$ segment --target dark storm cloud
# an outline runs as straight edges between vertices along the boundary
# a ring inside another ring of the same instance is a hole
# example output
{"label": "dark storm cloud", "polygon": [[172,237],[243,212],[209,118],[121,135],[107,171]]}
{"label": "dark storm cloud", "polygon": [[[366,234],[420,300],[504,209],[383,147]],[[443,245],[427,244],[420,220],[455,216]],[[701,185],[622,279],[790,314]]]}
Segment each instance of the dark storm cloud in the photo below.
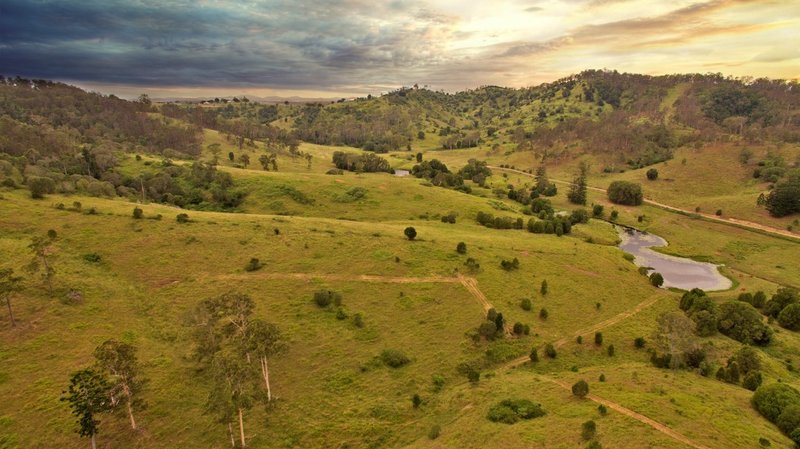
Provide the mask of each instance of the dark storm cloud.
{"label": "dark storm cloud", "polygon": [[286,88],[312,86],[324,88],[351,83],[353,74],[370,68],[424,65],[437,60],[441,51],[439,38],[450,26],[452,19],[406,1],[377,4],[369,1],[345,0],[327,2],[257,1],[227,2],[191,1],[51,1],[5,0],[0,5],[0,70],[3,74],[139,85],[182,86],[265,86]]}

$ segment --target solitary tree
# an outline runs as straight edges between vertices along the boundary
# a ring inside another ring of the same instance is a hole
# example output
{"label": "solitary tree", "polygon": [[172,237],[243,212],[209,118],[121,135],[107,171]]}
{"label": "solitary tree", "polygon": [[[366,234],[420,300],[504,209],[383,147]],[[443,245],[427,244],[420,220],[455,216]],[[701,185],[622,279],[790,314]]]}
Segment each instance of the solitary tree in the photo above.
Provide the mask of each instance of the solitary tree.
{"label": "solitary tree", "polygon": [[548,292],[548,285],[546,280],[543,280],[541,284],[540,291],[540,292],[542,295],[546,295]]}
{"label": "solitary tree", "polygon": [[404,229],[404,234],[409,240],[413,240],[417,237],[417,233],[414,227],[408,227]]}
{"label": "solitary tree", "polygon": [[584,380],[580,380],[572,386],[572,392],[576,397],[583,398],[589,393],[589,388],[588,383]]}
{"label": "solitary tree", "polygon": [[587,178],[589,167],[583,160],[580,165],[580,174],[573,181],[568,196],[569,201],[575,204],[586,205],[587,189]]}
{"label": "solitary tree", "polygon": [[536,184],[535,191],[540,194],[543,194],[547,189],[549,185],[549,180],[546,171],[546,167],[542,164],[537,168],[535,176]]}
{"label": "solitary tree", "polygon": [[467,250],[467,246],[465,242],[460,242],[457,244],[456,251],[460,254],[466,254]]}
{"label": "solitary tree", "polygon": [[14,317],[11,303],[11,299],[14,294],[22,289],[22,277],[14,276],[14,271],[10,268],[0,270],[0,298],[5,302],[7,306],[12,327],[16,327],[16,322]]}
{"label": "solitary tree", "polygon": [[57,233],[53,230],[49,230],[46,236],[40,236],[34,237],[32,242],[29,247],[34,256],[27,268],[31,273],[35,273],[41,270],[47,286],[49,294],[53,294],[52,280],[55,274],[55,270],[52,265],[51,255],[53,251],[52,246],[57,237]]}
{"label": "solitary tree", "polygon": [[643,198],[642,190],[640,185],[626,181],[614,181],[609,186],[607,193],[609,199],[613,202],[617,204],[632,205],[636,206],[642,204]]}
{"label": "solitary tree", "polygon": [[98,426],[101,422],[96,419],[96,415],[109,411],[112,405],[109,398],[110,386],[103,375],[92,369],[83,369],[72,374],[68,390],[63,392],[62,401],[68,402],[74,416],[76,416],[79,427],[78,432],[81,437],[90,437],[91,449],[96,449],[96,442],[95,437],[98,432]]}
{"label": "solitary tree", "polygon": [[654,168],[650,168],[646,173],[646,175],[647,179],[652,181],[657,179],[659,174],[657,169]]}
{"label": "solitary tree", "polygon": [[135,396],[141,389],[144,381],[138,376],[138,366],[135,347],[129,344],[112,339],[104,342],[94,350],[94,354],[99,368],[110,376],[111,384],[111,397],[113,406],[125,402],[132,429],[137,430],[137,425],[133,413],[133,405],[139,398]]}
{"label": "solitary tree", "polygon": [[603,343],[603,334],[600,332],[596,332],[595,334],[594,341],[596,345],[602,345]]}
{"label": "solitary tree", "polygon": [[657,287],[661,287],[664,283],[664,279],[662,275],[657,272],[653,272],[649,277],[650,282],[653,286]]}

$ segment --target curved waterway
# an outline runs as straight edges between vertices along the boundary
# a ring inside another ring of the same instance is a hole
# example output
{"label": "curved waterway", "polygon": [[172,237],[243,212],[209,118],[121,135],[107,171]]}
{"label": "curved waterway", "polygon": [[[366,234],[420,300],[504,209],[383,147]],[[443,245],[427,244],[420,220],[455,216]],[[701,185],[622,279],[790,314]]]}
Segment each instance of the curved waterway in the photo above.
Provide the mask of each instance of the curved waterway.
{"label": "curved waterway", "polygon": [[662,247],[668,245],[667,241],[659,236],[630,229],[621,228],[620,236],[622,240],[618,247],[635,256],[634,262],[637,266],[650,268],[650,273],[654,271],[660,273],[664,279],[664,287],[673,287],[686,290],[698,288],[708,291],[729,289],[732,285],[732,281],[720,273],[717,265],[709,263],[699,262],[690,259],[659,253],[650,248],[655,247]]}

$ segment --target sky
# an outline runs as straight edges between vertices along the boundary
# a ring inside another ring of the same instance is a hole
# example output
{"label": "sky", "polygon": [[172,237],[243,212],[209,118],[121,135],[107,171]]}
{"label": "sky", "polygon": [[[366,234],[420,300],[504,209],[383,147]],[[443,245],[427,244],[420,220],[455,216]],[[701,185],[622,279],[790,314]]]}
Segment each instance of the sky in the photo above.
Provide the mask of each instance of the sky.
{"label": "sky", "polygon": [[607,69],[655,75],[673,73],[722,73],[726,75],[800,79],[800,0],[593,0],[423,1],[317,0],[0,0],[0,75],[61,80],[91,90],[130,98],[146,92],[153,97],[261,96],[346,97],[376,94],[415,84],[452,92],[487,85],[522,87],[548,82],[588,69]]}

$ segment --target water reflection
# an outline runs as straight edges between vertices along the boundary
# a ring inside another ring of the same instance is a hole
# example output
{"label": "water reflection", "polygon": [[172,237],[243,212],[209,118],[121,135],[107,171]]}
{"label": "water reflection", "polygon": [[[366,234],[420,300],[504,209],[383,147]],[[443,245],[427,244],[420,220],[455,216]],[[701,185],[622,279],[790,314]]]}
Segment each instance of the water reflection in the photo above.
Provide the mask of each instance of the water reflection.
{"label": "water reflection", "polygon": [[690,259],[658,253],[649,248],[667,246],[667,241],[660,237],[653,234],[645,233],[634,230],[621,228],[620,234],[622,241],[618,246],[623,250],[635,256],[634,263],[638,266],[651,268],[650,272],[655,271],[661,274],[664,279],[664,287],[673,287],[688,290],[692,288],[700,288],[707,291],[720,290],[726,290],[732,286],[731,280],[722,275],[715,264],[694,261]]}

